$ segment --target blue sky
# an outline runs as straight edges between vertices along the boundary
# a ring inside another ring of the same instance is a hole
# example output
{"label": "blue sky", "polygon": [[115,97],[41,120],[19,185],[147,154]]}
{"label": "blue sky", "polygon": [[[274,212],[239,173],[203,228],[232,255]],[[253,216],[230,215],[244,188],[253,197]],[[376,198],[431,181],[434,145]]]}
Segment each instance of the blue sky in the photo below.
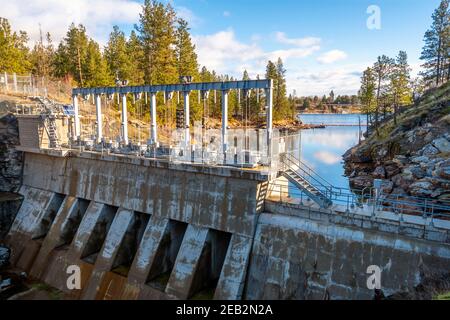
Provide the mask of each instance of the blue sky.
{"label": "blue sky", "polygon": [[[332,89],[339,94],[355,94],[359,86],[359,76],[363,69],[369,65],[381,54],[395,56],[399,50],[406,50],[415,73],[419,70],[423,34],[430,25],[432,12],[439,4],[440,0],[307,0],[303,1],[285,0],[272,1],[258,0],[174,0],[170,1],[178,13],[191,23],[193,39],[197,46],[200,63],[219,72],[239,76],[247,68],[251,76],[264,73],[264,67],[268,59],[275,59],[280,55],[285,62],[289,92],[296,90],[298,95],[326,95]],[[3,9],[0,15],[10,19],[14,27],[26,30],[34,41],[37,36],[38,24],[41,23],[43,30],[53,32],[55,40],[60,40],[71,21],[86,24],[90,36],[104,44],[113,25],[117,24],[129,33],[137,19],[142,1],[126,0],[74,0],[70,1],[56,0],[0,0]],[[379,6],[381,15],[381,30],[369,30],[365,24],[370,15],[365,11],[370,5]]]}

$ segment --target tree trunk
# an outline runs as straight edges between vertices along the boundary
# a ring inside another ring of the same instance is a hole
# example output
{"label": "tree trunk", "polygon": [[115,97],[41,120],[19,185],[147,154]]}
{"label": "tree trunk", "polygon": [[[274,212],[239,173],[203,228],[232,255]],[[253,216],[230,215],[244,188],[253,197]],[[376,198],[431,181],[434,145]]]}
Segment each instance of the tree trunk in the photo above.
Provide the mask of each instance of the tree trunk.
{"label": "tree trunk", "polygon": [[439,85],[441,69],[441,52],[442,40],[440,34],[439,36],[438,53],[437,69],[436,80],[436,86],[438,86]]}
{"label": "tree trunk", "polygon": [[377,95],[375,113],[375,128],[377,136],[379,136],[379,131],[378,127],[379,119],[379,102],[381,82],[381,76],[379,76],[378,79]]}
{"label": "tree trunk", "polygon": [[398,107],[396,101],[394,104],[394,125],[397,126],[397,117]]}
{"label": "tree trunk", "polygon": [[447,77],[447,81],[450,81],[450,59],[449,57],[448,61],[449,59],[448,64]]}
{"label": "tree trunk", "polygon": [[81,63],[80,50],[78,46],[77,48],[77,52],[78,64],[79,74],[81,86],[83,86],[83,79],[82,74]]}

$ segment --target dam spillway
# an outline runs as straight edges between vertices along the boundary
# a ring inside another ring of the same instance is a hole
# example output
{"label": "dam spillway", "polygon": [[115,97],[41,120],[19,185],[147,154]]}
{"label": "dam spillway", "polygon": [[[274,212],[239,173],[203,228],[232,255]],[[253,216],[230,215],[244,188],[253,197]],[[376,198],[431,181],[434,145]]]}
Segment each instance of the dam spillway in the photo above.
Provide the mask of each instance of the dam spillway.
{"label": "dam spillway", "polygon": [[[24,201],[10,232],[10,238],[27,237],[27,241],[20,241],[20,248],[13,245],[19,241],[10,241],[14,252],[12,261],[34,276],[48,281],[58,289],[65,285],[65,271],[68,265],[78,264],[87,265],[83,270],[89,270],[88,263],[84,262],[85,255],[99,254],[93,269],[98,285],[110,270],[121,266],[128,269],[129,276],[148,279],[152,264],[163,264],[161,271],[153,271],[155,278],[173,268],[166,291],[180,298],[189,298],[193,292],[183,292],[184,288],[189,288],[194,280],[196,267],[214,268],[197,276],[211,275],[211,279],[195,280],[201,283],[216,280],[222,298],[233,299],[239,298],[242,293],[238,290],[245,278],[245,270],[241,267],[248,259],[256,224],[257,213],[262,210],[262,203],[258,202],[267,188],[267,177],[257,172],[245,172],[228,168],[212,168],[189,165],[177,165],[156,161],[120,156],[103,156],[93,153],[54,155],[43,152],[36,153],[26,152],[23,183],[20,193],[24,195]],[[59,248],[56,261],[51,260],[55,248]],[[67,253],[65,259],[60,256],[65,249]],[[97,267],[105,274],[99,275]]]}

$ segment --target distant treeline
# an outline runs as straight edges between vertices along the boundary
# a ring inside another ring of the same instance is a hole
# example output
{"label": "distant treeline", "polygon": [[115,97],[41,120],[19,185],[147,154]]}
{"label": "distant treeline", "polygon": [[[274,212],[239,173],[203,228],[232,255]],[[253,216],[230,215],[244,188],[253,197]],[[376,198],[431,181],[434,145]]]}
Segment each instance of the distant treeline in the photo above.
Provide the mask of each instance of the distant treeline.
{"label": "distant treeline", "polygon": [[356,107],[358,107],[360,103],[359,97],[356,95],[338,95],[336,98],[334,91],[332,90],[327,97],[327,94],[320,98],[319,96],[309,97],[295,97],[295,104],[300,111],[308,111],[308,110],[325,112],[335,112],[336,107],[339,107],[341,109],[346,109]]}

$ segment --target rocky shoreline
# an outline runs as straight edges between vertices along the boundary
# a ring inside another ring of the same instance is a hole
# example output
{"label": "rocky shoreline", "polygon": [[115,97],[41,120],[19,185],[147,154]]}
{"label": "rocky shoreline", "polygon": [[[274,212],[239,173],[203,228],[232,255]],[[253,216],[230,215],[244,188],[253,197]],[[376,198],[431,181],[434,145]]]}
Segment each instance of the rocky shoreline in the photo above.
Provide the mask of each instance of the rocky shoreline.
{"label": "rocky shoreline", "polygon": [[373,186],[373,179],[384,179],[383,190],[384,194],[406,195],[446,201],[450,201],[450,85],[447,84],[424,95],[421,99],[399,116],[397,125],[391,120],[387,121],[380,126],[380,133],[378,137],[374,132],[365,140],[344,154],[345,172],[349,179],[352,188],[359,189]]}

